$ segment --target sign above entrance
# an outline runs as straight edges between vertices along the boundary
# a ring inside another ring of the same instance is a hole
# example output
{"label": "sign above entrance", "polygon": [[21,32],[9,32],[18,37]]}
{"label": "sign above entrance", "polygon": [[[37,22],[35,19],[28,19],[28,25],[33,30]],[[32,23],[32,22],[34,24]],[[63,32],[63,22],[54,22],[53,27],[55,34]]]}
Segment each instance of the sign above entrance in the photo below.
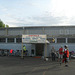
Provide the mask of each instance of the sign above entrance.
{"label": "sign above entrance", "polygon": [[22,42],[25,43],[46,43],[46,35],[22,35]]}

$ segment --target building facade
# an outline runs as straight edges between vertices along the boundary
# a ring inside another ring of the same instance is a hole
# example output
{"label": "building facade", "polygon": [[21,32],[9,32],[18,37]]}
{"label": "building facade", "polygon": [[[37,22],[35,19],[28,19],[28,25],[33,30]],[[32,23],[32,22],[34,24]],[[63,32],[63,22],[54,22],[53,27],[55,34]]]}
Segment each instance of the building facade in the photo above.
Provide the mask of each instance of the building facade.
{"label": "building facade", "polygon": [[[75,51],[75,26],[38,26],[36,27],[18,27],[4,28],[0,28],[0,49],[10,49],[8,50],[13,49],[14,51],[18,50],[22,50],[22,34],[29,35],[35,35],[33,34],[38,35],[47,35],[47,40],[50,42],[47,46],[47,56],[49,56],[52,46],[54,46],[57,51],[59,49],[61,45],[64,47],[64,45],[68,45],[70,51]],[[31,50],[34,49],[35,50],[34,53],[35,57],[36,55],[40,55],[44,52],[45,54],[44,49],[45,49],[44,44],[34,44],[36,45],[32,44],[26,44],[24,42],[24,46],[25,45],[27,50],[28,50],[28,56],[31,56]]]}

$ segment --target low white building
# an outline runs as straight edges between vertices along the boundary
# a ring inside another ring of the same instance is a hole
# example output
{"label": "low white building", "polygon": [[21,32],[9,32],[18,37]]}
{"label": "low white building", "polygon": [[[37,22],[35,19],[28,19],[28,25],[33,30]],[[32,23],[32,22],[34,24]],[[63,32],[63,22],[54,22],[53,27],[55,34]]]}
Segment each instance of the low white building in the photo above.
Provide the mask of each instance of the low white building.
{"label": "low white building", "polygon": [[[47,56],[49,56],[51,48],[52,48],[53,45],[57,51],[59,49],[61,45],[64,47],[64,45],[68,45],[70,51],[75,51],[75,26],[35,26],[33,27],[13,27],[9,28],[11,27],[7,28],[0,28],[0,49],[10,49],[8,50],[13,49],[14,51],[18,50],[22,50],[22,34],[27,35],[46,35],[47,37],[47,39],[50,43],[47,44]],[[35,50],[34,53],[35,56],[39,55],[43,55],[45,52],[45,43],[38,43],[30,44],[32,43],[28,44],[24,43],[24,46],[25,44],[27,51],[28,49],[28,56],[31,56],[31,50],[33,49]]]}

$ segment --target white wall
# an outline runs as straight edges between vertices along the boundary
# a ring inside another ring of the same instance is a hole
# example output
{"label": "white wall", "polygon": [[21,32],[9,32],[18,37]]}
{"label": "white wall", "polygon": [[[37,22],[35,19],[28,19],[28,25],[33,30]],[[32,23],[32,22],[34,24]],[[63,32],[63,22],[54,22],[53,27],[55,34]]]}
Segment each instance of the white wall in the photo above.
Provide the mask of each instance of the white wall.
{"label": "white wall", "polygon": [[[68,44],[62,43],[63,44],[59,43],[60,44],[55,43],[51,43],[47,45],[47,56],[50,56],[50,54],[52,46],[54,46],[56,50],[59,50],[60,46],[62,45],[64,49],[64,45],[68,45],[69,51],[75,51],[75,44],[73,44],[69,43],[71,44],[66,43]],[[9,44],[0,43],[0,49],[10,49],[8,50],[12,49],[16,51],[17,50],[22,50],[22,44],[13,44],[15,43],[11,44],[13,43]],[[35,50],[35,54],[34,57],[36,55],[35,44],[23,44],[25,45],[27,50],[28,50],[28,55],[31,56],[31,49],[34,49]],[[44,49],[45,51],[45,46]],[[44,52],[44,54],[45,54],[45,53]]]}

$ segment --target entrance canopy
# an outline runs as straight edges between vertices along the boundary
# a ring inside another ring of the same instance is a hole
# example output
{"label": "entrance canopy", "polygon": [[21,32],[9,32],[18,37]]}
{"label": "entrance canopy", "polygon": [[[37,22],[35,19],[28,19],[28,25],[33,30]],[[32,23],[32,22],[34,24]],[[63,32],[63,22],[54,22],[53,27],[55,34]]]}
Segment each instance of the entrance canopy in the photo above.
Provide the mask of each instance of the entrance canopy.
{"label": "entrance canopy", "polygon": [[42,44],[46,43],[50,43],[49,42],[46,38],[48,37],[45,35],[22,35],[22,43],[34,43],[32,44],[39,43],[44,43]]}

